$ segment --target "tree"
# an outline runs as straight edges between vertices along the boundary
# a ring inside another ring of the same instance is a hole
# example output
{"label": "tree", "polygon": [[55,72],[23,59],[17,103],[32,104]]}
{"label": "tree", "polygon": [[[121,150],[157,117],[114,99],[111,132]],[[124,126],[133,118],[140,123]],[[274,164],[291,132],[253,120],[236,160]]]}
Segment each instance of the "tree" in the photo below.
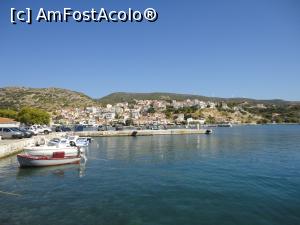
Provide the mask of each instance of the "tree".
{"label": "tree", "polygon": [[216,122],[215,118],[212,116],[210,114],[206,120],[206,123],[209,124],[215,124]]}
{"label": "tree", "polygon": [[17,112],[13,110],[7,109],[0,109],[0,117],[4,117],[14,119],[18,118],[17,117]]}
{"label": "tree", "polygon": [[154,107],[151,106],[147,111],[147,112],[152,114],[156,112],[154,108]]}
{"label": "tree", "polygon": [[258,119],[257,124],[267,124],[269,121],[266,119],[264,118],[259,120]]}
{"label": "tree", "polygon": [[172,113],[168,111],[165,111],[165,114],[168,119],[171,119],[172,117]]}
{"label": "tree", "polygon": [[184,119],[186,120],[193,117],[192,116],[189,112],[188,114],[184,114]]}
{"label": "tree", "polygon": [[127,126],[130,126],[134,124],[133,120],[131,119],[127,119],[125,122],[126,127]]}
{"label": "tree", "polygon": [[49,113],[43,110],[39,109],[26,107],[26,108],[21,109],[17,116],[17,120],[22,123],[29,125],[36,124],[49,124],[50,122],[50,117]]}

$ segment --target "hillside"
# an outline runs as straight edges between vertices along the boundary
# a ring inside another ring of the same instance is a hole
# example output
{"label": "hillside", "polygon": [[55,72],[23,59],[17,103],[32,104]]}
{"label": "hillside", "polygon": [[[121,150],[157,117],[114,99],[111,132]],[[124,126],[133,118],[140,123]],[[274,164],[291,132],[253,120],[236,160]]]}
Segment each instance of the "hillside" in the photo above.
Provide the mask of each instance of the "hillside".
{"label": "hillside", "polygon": [[[221,108],[213,109],[199,109],[191,107],[186,107],[181,109],[169,108],[164,112],[169,118],[181,112],[186,116],[191,116],[196,118],[201,117],[212,117],[218,121],[234,120],[241,121],[246,123],[251,122],[270,122],[274,121],[278,122],[295,123],[300,123],[300,103],[281,100],[257,100],[245,98],[212,98],[203,96],[182,94],[166,93],[126,93],[122,92],[114,93],[99,99],[93,99],[82,93],[64,89],[56,88],[37,88],[15,87],[8,87],[4,88],[0,88],[0,109],[11,109],[17,111],[23,107],[33,107],[43,109],[49,112],[53,112],[58,109],[67,108],[81,108],[89,106],[104,106],[107,104],[114,104],[120,102],[133,102],[133,100],[175,100],[182,101],[188,99],[197,99],[205,101],[222,102],[226,102],[230,108],[225,110]],[[240,111],[232,110],[236,106],[242,107]],[[259,106],[258,103],[262,103],[263,107]]]}
{"label": "hillside", "polygon": [[35,107],[47,110],[52,111],[59,108],[68,107],[81,107],[93,105],[97,104],[93,99],[81,93],[64,89],[56,88],[36,88],[14,87],[8,87],[6,88],[0,88],[0,108],[20,109],[25,106]]}
{"label": "hillside", "polygon": [[[221,102],[225,102],[232,108],[227,110],[218,109],[216,110],[211,109],[203,110],[197,110],[193,112],[188,112],[196,109],[183,108],[183,112],[178,112],[178,110],[170,110],[166,113],[170,117],[177,113],[181,113],[197,118],[200,116],[207,118],[209,116],[213,117],[217,121],[240,121],[243,123],[263,123],[275,121],[278,123],[300,123],[300,102],[294,102],[277,99],[271,100],[258,100],[246,98],[212,98],[203,96],[182,94],[166,93],[126,93],[120,92],[118,93],[113,93],[100,99],[99,102],[103,105],[110,103],[111,104],[119,102],[130,102],[135,99],[140,100],[176,100],[180,101],[188,99],[196,99],[204,101]],[[243,110],[238,112],[232,110],[234,106],[242,106]],[[263,105],[263,107],[259,107],[258,105]]]}
{"label": "hillside", "polygon": [[197,99],[205,101],[221,101],[233,103],[239,103],[246,102],[255,104],[260,103],[271,105],[284,106],[298,104],[300,103],[281,100],[258,100],[246,98],[215,98],[198,95],[181,94],[157,92],[153,93],[137,93],[117,92],[98,99],[94,99],[82,93],[65,89],[57,88],[38,88],[16,87],[6,87],[4,88],[0,88],[0,108],[4,108],[19,109],[25,106],[30,106],[44,109],[52,111],[59,108],[74,107],[81,107],[97,105],[114,104],[120,102],[130,102],[135,99],[140,100],[173,100],[182,101],[188,99]]}
{"label": "hillside", "polygon": [[99,99],[100,102],[104,104],[122,102],[129,102],[135,100],[133,99],[140,100],[177,100],[179,101],[187,99],[204,99],[202,100],[208,99],[207,97],[194,95],[177,94],[173,93],[158,93],[160,92],[154,93],[133,93],[121,92],[117,92],[108,95]]}
{"label": "hillside", "polygon": [[282,105],[286,105],[300,103],[298,102],[294,102],[286,101],[278,99],[270,100],[258,100],[246,98],[225,98],[213,97],[209,97],[198,95],[181,94],[169,93],[158,92],[152,93],[134,93],[120,92],[116,92],[99,99],[99,102],[103,104],[112,104],[120,102],[129,102],[135,100],[133,99],[140,100],[175,100],[180,101],[188,99],[197,99],[205,101],[221,101],[228,102],[241,103],[247,101],[247,102],[256,104],[259,103],[267,104]]}

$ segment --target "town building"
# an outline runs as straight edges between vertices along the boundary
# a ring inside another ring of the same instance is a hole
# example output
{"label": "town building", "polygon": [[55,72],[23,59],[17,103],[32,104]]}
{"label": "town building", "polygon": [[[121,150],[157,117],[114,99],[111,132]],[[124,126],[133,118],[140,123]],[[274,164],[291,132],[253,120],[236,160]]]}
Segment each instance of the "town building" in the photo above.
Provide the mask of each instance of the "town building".
{"label": "town building", "polygon": [[12,119],[3,117],[0,117],[0,128],[5,127],[19,127],[20,125],[20,123]]}

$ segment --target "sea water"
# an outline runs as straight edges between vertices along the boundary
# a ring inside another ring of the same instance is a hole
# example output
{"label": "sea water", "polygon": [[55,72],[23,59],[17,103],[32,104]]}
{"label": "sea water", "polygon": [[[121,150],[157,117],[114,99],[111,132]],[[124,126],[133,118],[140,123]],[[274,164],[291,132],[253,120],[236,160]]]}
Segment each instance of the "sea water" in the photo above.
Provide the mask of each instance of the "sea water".
{"label": "sea water", "polygon": [[96,225],[178,225],[220,224],[225,225],[241,224],[246,225],[300,225],[300,125],[275,126],[244,126],[229,128],[215,128],[213,135],[188,135],[96,138],[86,151],[88,161],[84,164],[42,168],[20,169],[15,156],[0,160],[0,225],[7,225],[55,225]]}

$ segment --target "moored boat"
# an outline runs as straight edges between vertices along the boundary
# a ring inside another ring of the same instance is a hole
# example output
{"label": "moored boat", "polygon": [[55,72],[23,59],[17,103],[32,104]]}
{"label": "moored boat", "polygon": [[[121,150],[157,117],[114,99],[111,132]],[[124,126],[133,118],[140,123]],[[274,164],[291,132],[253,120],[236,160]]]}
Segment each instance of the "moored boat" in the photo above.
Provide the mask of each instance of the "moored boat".
{"label": "moored boat", "polygon": [[81,147],[87,147],[89,144],[90,143],[88,139],[84,137],[79,137],[76,141],[76,146]]}
{"label": "moored boat", "polygon": [[70,142],[65,139],[60,139],[57,138],[50,140],[47,144],[39,146],[29,147],[24,148],[24,152],[29,155],[38,156],[47,156],[49,157],[53,155],[53,153],[58,152],[64,152],[66,157],[72,157],[77,156],[79,151],[80,151],[80,148],[75,146],[70,146]]}
{"label": "moored boat", "polygon": [[230,123],[222,123],[224,124],[219,124],[216,126],[221,127],[232,127],[232,124]]}
{"label": "moored boat", "polygon": [[72,136],[67,136],[66,138],[69,142],[71,144],[75,145],[79,147],[87,147],[91,141],[92,140],[87,137],[80,137],[76,135]]}
{"label": "moored boat", "polygon": [[52,157],[46,156],[37,156],[26,154],[18,154],[17,157],[20,167],[37,167],[52,166],[70,164],[76,164],[80,163],[81,158],[78,154],[78,156],[70,157],[65,156],[64,152],[57,152],[53,153]]}

